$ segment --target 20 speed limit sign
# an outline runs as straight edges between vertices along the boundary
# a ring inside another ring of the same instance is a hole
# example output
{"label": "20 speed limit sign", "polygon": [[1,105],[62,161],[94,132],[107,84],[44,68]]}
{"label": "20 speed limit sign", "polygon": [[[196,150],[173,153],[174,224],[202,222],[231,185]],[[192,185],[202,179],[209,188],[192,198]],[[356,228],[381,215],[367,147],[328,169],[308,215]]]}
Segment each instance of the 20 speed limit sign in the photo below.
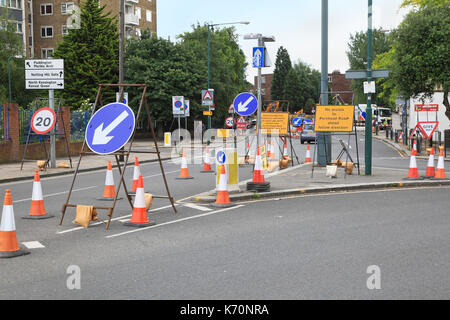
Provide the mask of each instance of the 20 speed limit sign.
{"label": "20 speed limit sign", "polygon": [[233,128],[234,123],[234,119],[233,117],[230,117],[226,118],[225,122],[226,126],[231,128],[232,126]]}
{"label": "20 speed limit sign", "polygon": [[52,130],[56,123],[56,115],[54,111],[52,109],[48,108],[41,108],[34,113],[31,119],[31,127],[33,131],[37,134],[44,134],[49,132]]}

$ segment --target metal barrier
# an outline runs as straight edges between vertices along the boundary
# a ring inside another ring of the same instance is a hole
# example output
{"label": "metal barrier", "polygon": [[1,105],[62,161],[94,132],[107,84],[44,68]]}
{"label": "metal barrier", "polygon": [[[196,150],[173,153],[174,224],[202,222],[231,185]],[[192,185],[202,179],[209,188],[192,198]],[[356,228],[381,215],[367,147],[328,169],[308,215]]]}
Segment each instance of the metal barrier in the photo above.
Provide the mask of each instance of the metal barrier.
{"label": "metal barrier", "polygon": [[4,141],[9,139],[9,116],[8,107],[5,105],[0,105],[0,141]]}
{"label": "metal barrier", "polygon": [[71,140],[74,141],[82,141],[84,140],[86,127],[89,120],[89,117],[88,112],[84,111],[72,111],[70,117],[70,126]]}
{"label": "metal barrier", "polygon": [[[27,142],[27,138],[31,128],[31,119],[34,113],[34,110],[30,109],[23,109],[19,110],[19,142],[20,144],[24,144]],[[42,136],[38,135],[30,135],[29,138],[28,143],[41,142],[42,140]]]}

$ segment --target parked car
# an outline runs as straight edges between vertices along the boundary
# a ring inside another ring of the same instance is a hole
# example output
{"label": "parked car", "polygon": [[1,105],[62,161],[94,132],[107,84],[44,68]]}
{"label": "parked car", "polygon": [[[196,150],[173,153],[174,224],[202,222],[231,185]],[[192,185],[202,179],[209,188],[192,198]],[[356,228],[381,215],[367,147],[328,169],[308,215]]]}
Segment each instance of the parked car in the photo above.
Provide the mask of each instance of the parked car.
{"label": "parked car", "polygon": [[300,136],[300,140],[301,144],[304,144],[305,140],[307,142],[315,142],[316,138],[316,133],[314,130],[314,124],[312,123],[307,123],[303,125],[303,129]]}

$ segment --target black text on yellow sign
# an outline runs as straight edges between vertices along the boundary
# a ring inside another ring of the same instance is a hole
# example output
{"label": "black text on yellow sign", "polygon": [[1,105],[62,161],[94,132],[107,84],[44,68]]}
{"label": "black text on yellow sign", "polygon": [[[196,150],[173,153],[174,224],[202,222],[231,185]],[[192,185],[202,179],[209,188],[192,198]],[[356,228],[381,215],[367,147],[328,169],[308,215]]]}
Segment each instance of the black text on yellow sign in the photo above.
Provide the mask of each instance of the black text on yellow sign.
{"label": "black text on yellow sign", "polygon": [[261,115],[261,132],[268,134],[277,134],[286,135],[288,130],[289,118],[289,113],[279,112],[262,112]]}
{"label": "black text on yellow sign", "polygon": [[354,106],[342,105],[344,106],[317,106],[316,110],[315,125],[315,131],[322,132],[349,132],[353,131]]}

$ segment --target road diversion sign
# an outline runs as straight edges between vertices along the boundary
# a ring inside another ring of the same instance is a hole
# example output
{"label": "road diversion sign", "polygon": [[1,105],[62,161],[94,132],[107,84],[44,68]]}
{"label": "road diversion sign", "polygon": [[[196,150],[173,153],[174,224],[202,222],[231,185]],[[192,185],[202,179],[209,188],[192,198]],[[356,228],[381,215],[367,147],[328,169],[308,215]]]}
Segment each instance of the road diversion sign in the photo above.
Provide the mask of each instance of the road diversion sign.
{"label": "road diversion sign", "polygon": [[43,59],[39,60],[35,60],[25,60],[25,73],[26,89],[64,89],[64,59]]}
{"label": "road diversion sign", "polygon": [[41,108],[34,113],[31,119],[31,127],[33,131],[34,132],[41,135],[50,132],[54,127],[56,123],[56,115],[55,113],[52,109],[48,108]]}
{"label": "road diversion sign", "polygon": [[216,156],[216,158],[219,164],[224,164],[226,161],[226,156],[225,152],[221,151],[219,151]]}
{"label": "road diversion sign", "polygon": [[245,129],[247,128],[247,124],[245,118],[242,116],[238,118],[236,126],[237,129]]}
{"label": "road diversion sign", "polygon": [[234,123],[234,119],[233,117],[230,117],[226,118],[225,122],[226,126],[231,128],[232,126],[233,128]]}
{"label": "road diversion sign", "polygon": [[348,106],[344,105],[340,106],[333,105],[331,106],[317,106],[316,110],[315,125],[315,131],[324,132],[353,132],[354,106]]}
{"label": "road diversion sign", "polygon": [[418,125],[419,130],[428,138],[426,139],[431,139],[433,134],[438,126],[439,122],[437,121],[428,121],[424,122],[418,122],[417,127]]}
{"label": "road diversion sign", "polygon": [[261,115],[261,132],[269,134],[275,134],[277,133],[282,135],[286,135],[288,131],[289,119],[289,113],[285,112],[262,112]]}
{"label": "road diversion sign", "polygon": [[292,122],[294,126],[300,126],[302,123],[302,119],[297,117],[293,119]]}
{"label": "road diversion sign", "polygon": [[263,68],[264,66],[264,47],[254,47],[253,49],[252,60],[254,69],[255,68]]}
{"label": "road diversion sign", "polygon": [[104,155],[112,153],[123,147],[128,141],[134,132],[135,126],[135,115],[131,108],[122,103],[111,103],[99,109],[90,119],[86,129],[85,137],[88,147],[94,152],[98,154]]}
{"label": "road diversion sign", "polygon": [[233,102],[234,109],[239,115],[243,116],[247,116],[253,114],[257,109],[257,98],[252,94],[247,92],[243,92],[236,96]]}

